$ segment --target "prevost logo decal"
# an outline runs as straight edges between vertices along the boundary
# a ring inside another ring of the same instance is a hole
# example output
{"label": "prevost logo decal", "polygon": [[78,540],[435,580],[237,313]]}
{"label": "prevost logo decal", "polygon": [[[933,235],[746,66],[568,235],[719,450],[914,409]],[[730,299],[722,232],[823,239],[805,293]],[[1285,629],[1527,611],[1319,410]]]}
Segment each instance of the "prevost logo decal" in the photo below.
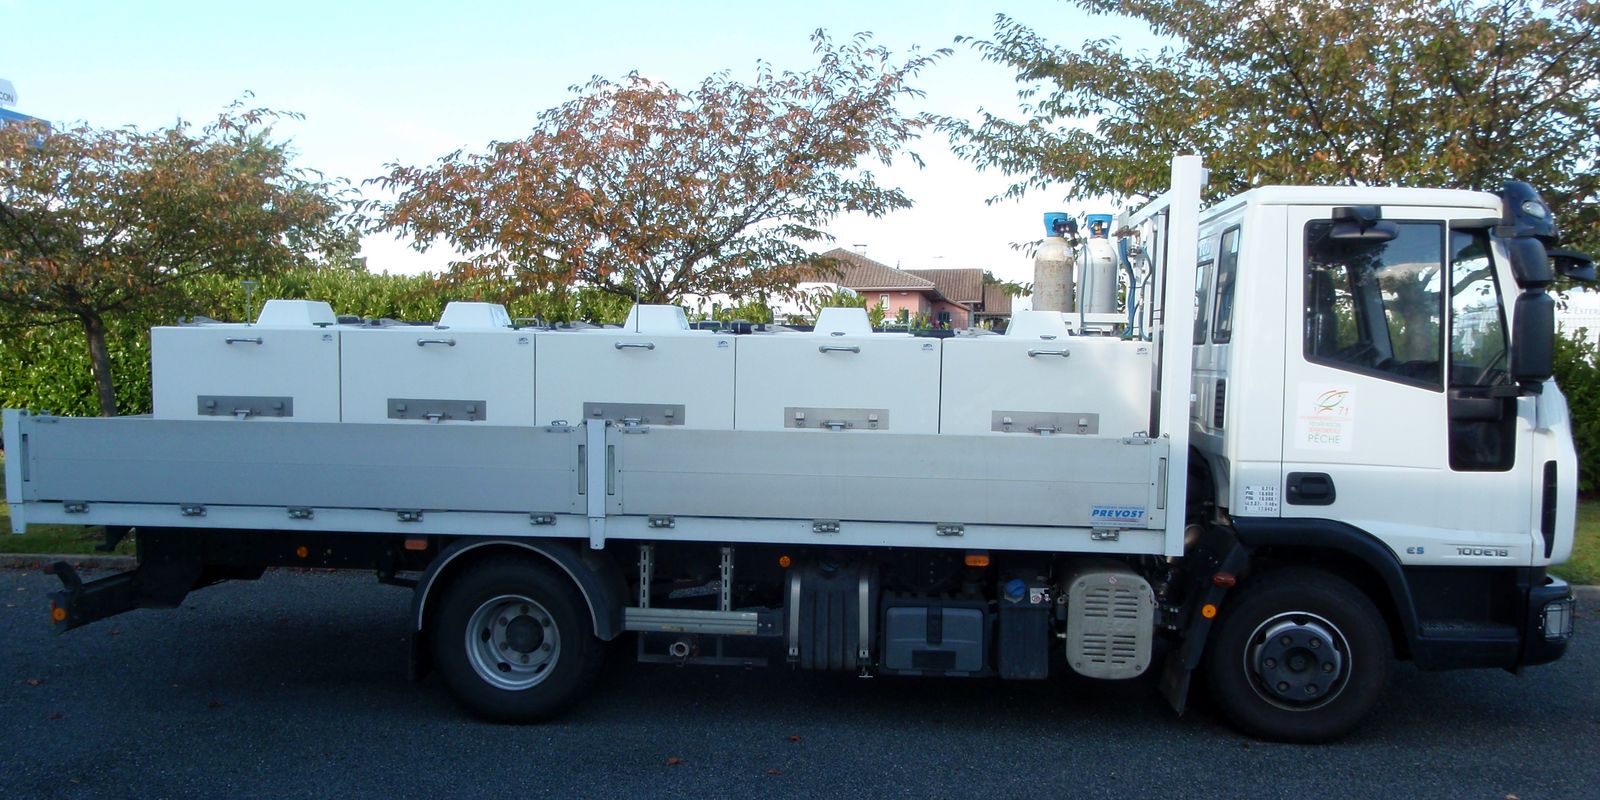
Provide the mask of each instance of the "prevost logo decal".
{"label": "prevost logo decal", "polygon": [[1142,522],[1145,516],[1145,508],[1141,506],[1093,506],[1091,512],[1091,520],[1095,522],[1111,522],[1134,523]]}

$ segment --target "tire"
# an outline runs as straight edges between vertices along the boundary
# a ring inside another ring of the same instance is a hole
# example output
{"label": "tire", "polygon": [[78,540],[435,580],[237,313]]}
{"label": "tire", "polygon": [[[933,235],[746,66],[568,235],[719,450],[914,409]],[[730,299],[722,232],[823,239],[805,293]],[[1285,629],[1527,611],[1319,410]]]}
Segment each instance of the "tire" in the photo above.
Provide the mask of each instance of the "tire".
{"label": "tire", "polygon": [[547,564],[524,558],[507,558],[481,563],[468,569],[445,588],[429,634],[435,666],[459,703],[473,714],[494,722],[527,723],[551,718],[580,698],[598,673],[602,660],[602,642],[595,636],[588,607],[570,579]]}
{"label": "tire", "polygon": [[1236,728],[1257,738],[1286,742],[1325,742],[1345,736],[1357,727],[1383,695],[1393,665],[1393,645],[1385,620],[1370,598],[1347,581],[1316,569],[1284,569],[1270,572],[1244,585],[1224,607],[1206,651],[1205,663],[1208,685],[1220,710]]}

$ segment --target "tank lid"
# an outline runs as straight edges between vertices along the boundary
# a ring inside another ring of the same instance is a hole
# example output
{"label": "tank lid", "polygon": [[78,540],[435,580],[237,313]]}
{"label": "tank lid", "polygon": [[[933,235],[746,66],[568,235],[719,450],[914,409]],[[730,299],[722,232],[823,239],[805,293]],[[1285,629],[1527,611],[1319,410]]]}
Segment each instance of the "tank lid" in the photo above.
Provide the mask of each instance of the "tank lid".
{"label": "tank lid", "polygon": [[873,332],[866,309],[850,307],[828,307],[820,310],[812,333],[822,336],[868,335]]}
{"label": "tank lid", "polygon": [[453,328],[502,328],[511,326],[512,322],[504,306],[497,303],[454,301],[447,304],[438,322],[438,326]]}
{"label": "tank lid", "polygon": [[690,329],[685,312],[681,307],[674,305],[644,305],[636,304],[630,310],[623,327],[624,331],[655,332],[686,331]]}
{"label": "tank lid", "polygon": [[1058,222],[1068,225],[1072,224],[1072,218],[1070,214],[1063,212],[1047,212],[1043,216],[1046,237],[1053,237],[1061,235],[1056,230],[1056,226]]}
{"label": "tank lid", "polygon": [[1005,337],[1044,339],[1063,339],[1071,335],[1061,312],[1038,310],[1014,311],[1005,332]]}
{"label": "tank lid", "polygon": [[258,316],[256,324],[262,326],[287,327],[308,327],[337,324],[337,318],[329,303],[322,301],[282,299],[272,299],[265,302]]}

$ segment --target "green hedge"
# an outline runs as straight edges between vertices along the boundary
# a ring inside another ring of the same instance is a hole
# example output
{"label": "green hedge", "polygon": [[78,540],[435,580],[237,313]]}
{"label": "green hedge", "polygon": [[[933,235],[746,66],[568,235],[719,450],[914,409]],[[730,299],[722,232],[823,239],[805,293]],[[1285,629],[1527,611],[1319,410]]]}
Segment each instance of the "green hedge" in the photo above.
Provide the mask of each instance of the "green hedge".
{"label": "green hedge", "polygon": [[1556,339],[1555,362],[1556,380],[1568,402],[1574,439],[1579,458],[1579,487],[1581,492],[1588,494],[1597,491],[1600,475],[1600,415],[1593,412],[1600,407],[1600,351],[1587,338],[1587,331],[1580,330],[1573,339],[1559,334]]}

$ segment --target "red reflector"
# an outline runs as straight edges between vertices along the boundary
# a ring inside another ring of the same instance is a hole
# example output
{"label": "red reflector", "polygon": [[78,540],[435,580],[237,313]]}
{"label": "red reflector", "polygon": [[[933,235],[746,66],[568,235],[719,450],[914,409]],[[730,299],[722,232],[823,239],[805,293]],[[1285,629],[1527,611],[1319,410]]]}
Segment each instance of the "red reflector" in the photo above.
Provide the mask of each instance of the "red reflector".
{"label": "red reflector", "polygon": [[423,538],[409,538],[404,541],[404,549],[412,551],[422,551],[428,549],[428,541]]}
{"label": "red reflector", "polygon": [[1230,573],[1224,572],[1217,572],[1212,577],[1213,582],[1216,586],[1224,588],[1231,588],[1235,586],[1237,582],[1236,576]]}

